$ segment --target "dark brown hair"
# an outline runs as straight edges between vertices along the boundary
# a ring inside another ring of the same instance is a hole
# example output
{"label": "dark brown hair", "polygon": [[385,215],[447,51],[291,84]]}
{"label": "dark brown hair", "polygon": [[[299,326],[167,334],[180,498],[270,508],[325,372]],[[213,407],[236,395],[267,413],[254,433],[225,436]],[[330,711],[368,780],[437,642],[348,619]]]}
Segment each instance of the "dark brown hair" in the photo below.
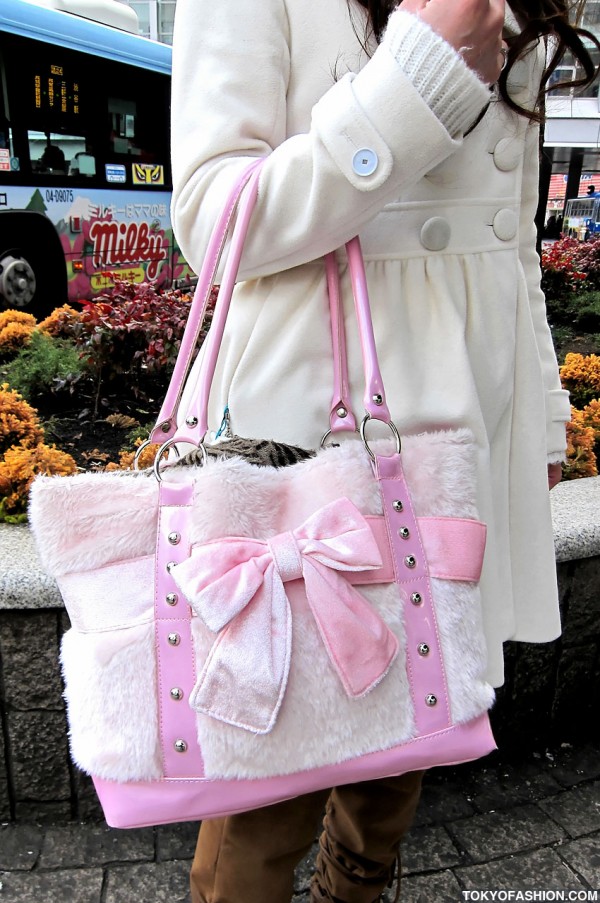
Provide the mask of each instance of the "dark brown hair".
{"label": "dark brown hair", "polygon": [[[582,86],[590,84],[598,74],[591,56],[584,43],[585,38],[600,51],[600,44],[592,33],[570,22],[567,0],[510,0],[510,6],[522,27],[521,33],[510,40],[506,67],[501,74],[498,83],[498,89],[504,101],[513,109],[529,118],[540,119],[539,113],[524,109],[510,98],[507,86],[507,77],[513,64],[523,53],[527,47],[540,38],[550,40],[553,51],[542,80],[542,96],[548,80],[567,52],[571,53],[585,73],[581,78],[570,82],[560,82],[561,86]],[[380,40],[390,15],[398,4],[398,0],[356,0],[368,12],[371,32]],[[575,20],[579,22],[586,0],[578,0],[575,9]]]}

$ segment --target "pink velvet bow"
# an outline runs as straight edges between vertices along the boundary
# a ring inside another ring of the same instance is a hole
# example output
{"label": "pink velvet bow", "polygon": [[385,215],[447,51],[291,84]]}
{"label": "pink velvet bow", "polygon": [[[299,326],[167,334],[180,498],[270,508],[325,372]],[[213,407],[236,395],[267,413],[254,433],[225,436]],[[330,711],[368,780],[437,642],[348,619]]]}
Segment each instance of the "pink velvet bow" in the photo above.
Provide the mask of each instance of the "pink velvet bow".
{"label": "pink velvet bow", "polygon": [[173,568],[171,574],[196,613],[213,632],[219,632],[189,700],[195,710],[260,734],[272,730],[286,689],[292,641],[291,609],[283,583],[303,579],[306,597],[328,655],[349,696],[362,697],[384,677],[398,651],[398,641],[386,624],[341,572],[364,571],[382,566],[382,558],[368,523],[349,499],[341,498],[317,511],[296,529],[265,541],[241,537],[227,537],[194,548],[189,559]]}

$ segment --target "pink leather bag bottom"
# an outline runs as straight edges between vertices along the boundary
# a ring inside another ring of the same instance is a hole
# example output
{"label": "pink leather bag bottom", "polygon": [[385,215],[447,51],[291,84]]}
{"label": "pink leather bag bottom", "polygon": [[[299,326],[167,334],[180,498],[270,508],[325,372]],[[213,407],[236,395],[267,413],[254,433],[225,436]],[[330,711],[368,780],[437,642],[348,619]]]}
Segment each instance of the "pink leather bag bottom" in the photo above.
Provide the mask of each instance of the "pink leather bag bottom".
{"label": "pink leather bag bottom", "polygon": [[354,760],[285,776],[254,780],[167,779],[158,782],[120,783],[94,778],[94,784],[108,823],[112,828],[141,827],[173,822],[192,821],[244,811],[275,803],[330,786],[369,780],[433,767],[442,759],[448,764],[457,764],[481,757],[497,749],[486,714],[466,724],[452,727],[387,750],[368,754]]}

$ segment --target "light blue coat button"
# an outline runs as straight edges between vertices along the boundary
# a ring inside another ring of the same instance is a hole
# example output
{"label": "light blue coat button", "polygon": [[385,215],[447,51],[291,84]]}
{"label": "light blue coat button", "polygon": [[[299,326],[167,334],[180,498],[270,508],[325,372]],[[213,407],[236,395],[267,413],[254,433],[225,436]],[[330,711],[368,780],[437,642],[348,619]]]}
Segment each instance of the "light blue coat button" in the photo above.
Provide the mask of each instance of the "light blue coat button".
{"label": "light blue coat button", "polygon": [[362,176],[368,176],[374,173],[378,166],[378,157],[375,151],[369,148],[362,148],[355,153],[353,157],[352,164],[353,169],[356,174]]}

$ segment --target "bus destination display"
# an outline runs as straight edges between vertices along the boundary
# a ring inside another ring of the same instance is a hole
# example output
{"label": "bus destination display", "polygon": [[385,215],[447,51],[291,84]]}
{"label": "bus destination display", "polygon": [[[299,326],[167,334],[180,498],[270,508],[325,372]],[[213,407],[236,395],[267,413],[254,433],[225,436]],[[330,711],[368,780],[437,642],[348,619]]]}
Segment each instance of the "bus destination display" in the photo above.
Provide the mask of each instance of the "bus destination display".
{"label": "bus destination display", "polygon": [[61,114],[80,115],[80,100],[79,81],[68,78],[65,74],[64,67],[60,65],[50,64],[48,69],[43,73],[38,72],[34,74],[34,97],[35,109],[41,112],[49,112],[55,114]]}

